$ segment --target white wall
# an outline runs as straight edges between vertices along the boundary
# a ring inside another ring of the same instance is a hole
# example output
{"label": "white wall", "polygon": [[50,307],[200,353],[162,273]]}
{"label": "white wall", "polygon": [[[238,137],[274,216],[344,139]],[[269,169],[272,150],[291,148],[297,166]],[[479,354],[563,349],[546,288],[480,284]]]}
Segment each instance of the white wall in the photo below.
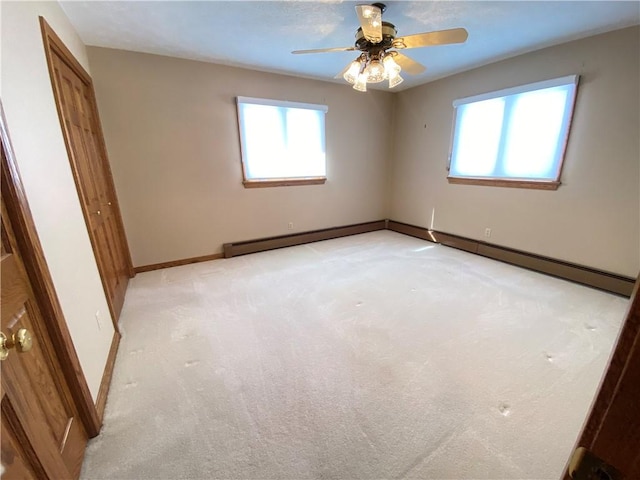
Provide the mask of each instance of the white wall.
{"label": "white wall", "polygon": [[[86,70],[89,66],[85,47],[56,2],[11,2],[3,1],[1,5],[2,13],[1,77],[0,94],[4,108],[10,136],[36,227],[70,333],[91,392],[95,401],[98,393],[114,330],[81,209],[70,167],[57,114],[47,67],[38,17],[43,16]],[[94,316],[100,311],[101,329]]]}
{"label": "white wall", "polygon": [[[391,149],[390,131],[393,95],[385,92],[360,93],[342,85],[154,55],[91,47],[88,51],[107,146],[134,264],[140,266],[222,252],[222,243],[290,233],[287,229],[288,222],[293,222],[296,232],[383,219],[388,215],[387,203],[388,195],[387,163]],[[324,104],[330,107],[326,118],[327,182],[323,185],[249,189],[243,188],[235,99],[237,95]]]}
{"label": "white wall", "polygon": [[[633,27],[537,51],[456,75],[399,93],[396,97],[395,146],[392,171],[391,218],[428,228],[435,207],[434,229],[482,240],[486,226],[493,230],[489,242],[633,277],[637,276],[640,265],[640,120],[640,65],[640,28]],[[448,184],[446,169],[453,115],[453,99],[575,73],[582,75],[559,191],[551,191]]]}

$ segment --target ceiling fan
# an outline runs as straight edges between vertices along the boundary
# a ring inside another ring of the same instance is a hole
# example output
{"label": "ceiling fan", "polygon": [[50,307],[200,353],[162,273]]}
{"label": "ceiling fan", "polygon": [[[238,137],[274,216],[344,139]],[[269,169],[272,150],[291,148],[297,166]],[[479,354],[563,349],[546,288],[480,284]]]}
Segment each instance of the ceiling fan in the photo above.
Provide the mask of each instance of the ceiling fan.
{"label": "ceiling fan", "polygon": [[399,75],[402,70],[409,74],[419,74],[425,71],[425,67],[397,50],[429,46],[462,43],[466,41],[469,33],[463,28],[458,28],[415,34],[397,38],[397,29],[392,23],[382,20],[382,13],[386,10],[386,5],[382,3],[375,3],[370,5],[359,5],[355,7],[360,25],[355,34],[355,45],[351,47],[344,47],[293,51],[292,54],[299,54],[350,51],[358,51],[362,52],[357,59],[352,62],[334,78],[342,77],[358,91],[366,91],[366,83],[379,83],[388,78],[390,89],[401,83],[404,79]]}

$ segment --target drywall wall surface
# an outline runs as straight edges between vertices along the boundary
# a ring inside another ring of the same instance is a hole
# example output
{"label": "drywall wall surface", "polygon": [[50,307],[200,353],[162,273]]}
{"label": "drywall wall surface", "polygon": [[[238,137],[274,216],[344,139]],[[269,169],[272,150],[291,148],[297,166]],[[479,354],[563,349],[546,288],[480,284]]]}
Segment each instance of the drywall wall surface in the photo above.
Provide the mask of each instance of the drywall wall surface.
{"label": "drywall wall surface", "polygon": [[[387,161],[390,150],[389,136],[393,96],[385,92],[358,93],[348,86],[175,58],[89,46],[88,52],[108,151],[134,264],[139,266],[220,253],[224,243],[377,220],[387,216]],[[324,185],[245,189],[243,185],[236,104],[236,96],[243,96],[322,104],[329,106],[326,121],[327,181]]]}
{"label": "drywall wall surface", "polygon": [[[633,27],[544,49],[453,76],[397,94],[394,151],[392,170],[391,219],[429,228],[435,209],[434,229],[547,256],[635,278],[640,267],[640,149],[639,145],[640,113],[639,84],[640,28]],[[570,74],[580,74],[581,78],[560,187],[557,191],[549,191],[448,184],[446,177],[453,116],[454,99]],[[491,238],[484,238],[485,228],[491,228]]]}
{"label": "drywall wall surface", "polygon": [[[113,327],[78,198],[57,114],[40,31],[39,16],[43,16],[83,66],[89,68],[84,46],[56,2],[8,2],[2,1],[1,86],[0,92],[12,143],[36,227],[69,330],[94,401],[97,397],[113,334]],[[97,311],[101,319],[100,326],[96,318]]]}

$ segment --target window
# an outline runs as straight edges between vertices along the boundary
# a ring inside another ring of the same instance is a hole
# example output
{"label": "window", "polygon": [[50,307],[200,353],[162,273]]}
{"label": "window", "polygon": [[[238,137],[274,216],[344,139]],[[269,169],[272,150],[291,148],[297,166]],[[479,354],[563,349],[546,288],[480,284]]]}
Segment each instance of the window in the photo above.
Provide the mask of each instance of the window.
{"label": "window", "polygon": [[453,104],[455,120],[450,155],[449,182],[530,188],[557,189],[560,183],[560,174],[574,106],[578,76],[574,75],[456,100]]}
{"label": "window", "polygon": [[328,106],[243,97],[237,97],[237,101],[244,180],[245,187],[259,187],[324,183],[326,179],[325,132],[325,115],[328,110]]}

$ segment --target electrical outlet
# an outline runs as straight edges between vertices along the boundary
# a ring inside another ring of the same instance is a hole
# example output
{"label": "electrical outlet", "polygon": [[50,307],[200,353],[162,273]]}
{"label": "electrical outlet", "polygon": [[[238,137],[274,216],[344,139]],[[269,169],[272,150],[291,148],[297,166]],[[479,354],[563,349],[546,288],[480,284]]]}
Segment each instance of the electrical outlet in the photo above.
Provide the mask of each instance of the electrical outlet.
{"label": "electrical outlet", "polygon": [[99,332],[101,329],[101,325],[100,312],[98,309],[95,314],[95,316]]}
{"label": "electrical outlet", "polygon": [[484,236],[488,238],[491,237],[491,228],[485,228]]}
{"label": "electrical outlet", "polygon": [[288,228],[289,230],[293,230],[294,226],[293,222],[289,222],[288,224]]}

